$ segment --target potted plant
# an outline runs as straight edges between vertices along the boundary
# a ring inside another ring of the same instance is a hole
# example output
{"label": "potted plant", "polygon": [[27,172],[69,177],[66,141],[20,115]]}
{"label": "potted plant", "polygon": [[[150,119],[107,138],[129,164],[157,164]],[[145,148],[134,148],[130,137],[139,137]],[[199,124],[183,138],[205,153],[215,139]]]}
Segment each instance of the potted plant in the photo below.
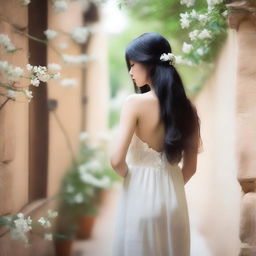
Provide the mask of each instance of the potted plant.
{"label": "potted plant", "polygon": [[76,227],[77,238],[82,239],[87,239],[91,237],[92,232],[103,196],[103,191],[110,188],[113,182],[118,179],[117,175],[113,172],[108,163],[105,150],[103,143],[97,145],[90,143],[88,134],[83,133],[81,140],[79,155],[73,162],[70,168],[64,177],[60,193],[62,200],[62,208],[66,215],[72,215],[69,218],[72,223],[72,226]]}

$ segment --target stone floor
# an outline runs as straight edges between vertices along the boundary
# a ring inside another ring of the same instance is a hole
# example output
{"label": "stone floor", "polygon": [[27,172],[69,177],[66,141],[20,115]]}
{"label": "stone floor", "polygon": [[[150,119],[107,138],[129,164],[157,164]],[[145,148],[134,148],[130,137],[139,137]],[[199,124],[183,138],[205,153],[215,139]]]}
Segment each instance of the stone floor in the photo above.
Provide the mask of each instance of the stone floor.
{"label": "stone floor", "polygon": [[91,239],[85,240],[76,240],[72,248],[72,256],[112,256],[112,246],[114,230],[115,218],[120,192],[120,188],[121,184],[117,184],[113,188],[106,193],[101,206],[99,214],[96,220]]}

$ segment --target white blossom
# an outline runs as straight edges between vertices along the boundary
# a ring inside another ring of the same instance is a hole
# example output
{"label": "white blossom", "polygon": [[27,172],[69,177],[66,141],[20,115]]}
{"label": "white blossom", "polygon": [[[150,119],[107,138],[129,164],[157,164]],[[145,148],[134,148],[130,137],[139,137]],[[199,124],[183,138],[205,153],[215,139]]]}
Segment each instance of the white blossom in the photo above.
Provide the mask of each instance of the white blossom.
{"label": "white blossom", "polygon": [[195,66],[195,64],[189,59],[185,59],[184,64],[191,66]]}
{"label": "white blossom", "polygon": [[83,196],[81,192],[79,193],[74,196],[74,200],[76,203],[80,203],[83,202],[84,198],[83,200]]}
{"label": "white blossom", "polygon": [[90,172],[98,172],[96,171],[101,172],[99,171],[103,168],[102,167],[99,161],[97,160],[93,160],[95,161],[90,161],[84,164],[79,166],[79,172],[81,176],[83,173]]}
{"label": "white blossom", "polygon": [[31,73],[30,80],[31,84],[35,86],[39,86],[39,82],[42,81],[42,82],[46,82],[51,79],[57,79],[60,77],[60,73],[59,72],[55,73],[49,73],[49,72],[45,66],[33,66],[29,64],[26,65],[28,70],[31,71],[32,75]]}
{"label": "white blossom", "polygon": [[30,82],[32,85],[38,87],[40,83],[39,79],[38,79],[35,77],[31,79]]}
{"label": "white blossom", "polygon": [[202,48],[198,48],[196,51],[199,55],[203,55],[204,54],[204,50]]}
{"label": "white blossom", "polygon": [[67,192],[70,193],[74,192],[74,187],[72,185],[68,184],[66,188]]}
{"label": "white blossom", "polygon": [[55,0],[53,3],[53,7],[55,12],[57,13],[64,12],[68,9],[68,5],[66,1],[60,0]]}
{"label": "white blossom", "polygon": [[211,38],[211,35],[209,30],[205,29],[204,29],[198,34],[198,38],[203,39],[207,38]]}
{"label": "white blossom", "polygon": [[175,55],[172,53],[170,53],[166,54],[168,53],[163,53],[162,55],[161,53],[160,60],[165,61],[171,61],[173,65],[174,63],[175,65]]}
{"label": "white blossom", "polygon": [[38,79],[43,82],[47,82],[51,77],[49,73],[47,73],[47,68],[44,66],[34,66],[33,69],[33,73],[37,79]]}
{"label": "white blossom", "polygon": [[58,32],[55,31],[50,29],[48,29],[44,31],[44,33],[48,40],[50,40],[54,38],[58,35]]}
{"label": "white blossom", "polygon": [[67,79],[62,79],[60,83],[61,86],[64,87],[75,87],[77,85],[77,81],[76,79],[66,78]]}
{"label": "white blossom", "polygon": [[87,141],[87,140],[89,137],[89,133],[87,132],[81,132],[79,135],[79,140],[82,141]]}
{"label": "white blossom", "polygon": [[53,237],[52,233],[45,233],[44,235],[44,239],[50,241],[54,240],[53,239]]}
{"label": "white blossom", "polygon": [[183,63],[183,59],[182,56],[178,55],[176,55],[176,63],[178,64],[182,64]]}
{"label": "white blossom", "polygon": [[30,216],[26,219],[22,213],[20,213],[16,216],[19,217],[15,220],[14,221],[14,228],[13,228],[10,230],[12,239],[16,240],[20,240],[25,242],[26,244],[28,243],[28,239],[27,234],[32,228],[31,226],[32,222],[32,220],[30,217]]}
{"label": "white blossom", "polygon": [[184,57],[180,56],[176,56],[177,63],[178,63],[191,66],[195,66],[195,64],[189,59],[185,59]]}
{"label": "white blossom", "polygon": [[41,73],[43,74],[39,73],[38,72],[37,76],[39,80],[43,82],[47,82],[50,78],[50,75],[46,73]]}
{"label": "white blossom", "polygon": [[56,218],[58,216],[58,212],[56,211],[52,211],[54,210],[49,209],[47,213],[49,218]]}
{"label": "white blossom", "polygon": [[194,5],[195,4],[195,0],[180,0],[180,4],[185,5],[188,7],[190,7]]}
{"label": "white blossom", "polygon": [[47,219],[45,226],[47,228],[51,227],[52,225],[50,221],[48,220]]}
{"label": "white blossom", "polygon": [[110,180],[108,176],[105,176],[100,179],[98,179],[91,174],[89,173],[83,172],[80,176],[81,180],[85,183],[87,183],[92,185],[96,187],[103,188],[105,188],[109,186],[110,182]]}
{"label": "white blossom", "polygon": [[71,32],[71,38],[76,42],[80,44],[82,44],[86,42],[88,38],[89,34],[89,29],[86,27],[78,27],[74,28]]}
{"label": "white blossom", "polygon": [[12,99],[15,100],[17,96],[18,92],[10,89],[8,89],[6,95],[7,97]]}
{"label": "white blossom", "polygon": [[197,19],[199,14],[197,13],[195,9],[192,9],[191,13],[190,11],[190,17],[193,18]]}
{"label": "white blossom", "polygon": [[214,6],[215,5],[223,2],[223,0],[207,0],[208,6]]}
{"label": "white blossom", "polygon": [[23,91],[24,95],[28,98],[29,101],[33,98],[32,91],[28,90],[29,89],[24,89]]}
{"label": "white blossom", "polygon": [[46,223],[46,222],[45,218],[41,217],[38,221],[43,227]]}
{"label": "white blossom", "polygon": [[9,35],[1,34],[0,35],[0,43],[4,48],[7,52],[11,52],[16,50],[16,48],[13,44],[8,36]]}
{"label": "white blossom", "polygon": [[60,77],[60,72],[56,72],[58,73],[51,74],[53,79],[59,79]]}
{"label": "white blossom", "polygon": [[31,0],[20,0],[21,4],[26,6],[26,5],[30,4]]}
{"label": "white blossom", "polygon": [[59,64],[53,63],[49,63],[47,66],[49,70],[56,71],[60,71],[61,70],[61,66]]}
{"label": "white blossom", "polygon": [[14,81],[18,81],[18,79],[20,79],[24,72],[25,71],[21,68],[17,66],[13,66],[7,63],[9,62],[5,61],[0,61],[0,71],[4,76],[7,80]]}
{"label": "white blossom", "polygon": [[79,64],[86,63],[90,60],[89,59],[88,55],[84,54],[78,55],[78,56],[66,54],[63,54],[62,57],[64,61],[65,62],[69,64]]}
{"label": "white blossom", "polygon": [[181,16],[180,20],[181,26],[184,30],[184,28],[188,28],[190,24],[189,15],[186,11],[185,13],[180,13],[180,18]]}
{"label": "white blossom", "polygon": [[38,221],[42,226],[46,228],[51,227],[51,225],[50,221],[43,217],[41,217]]}
{"label": "white blossom", "polygon": [[191,40],[192,41],[196,39],[198,35],[199,31],[199,30],[196,29],[192,31],[189,33],[189,36]]}
{"label": "white blossom", "polygon": [[228,11],[226,9],[223,13],[222,11],[222,15],[225,17],[227,17],[228,13]]}
{"label": "white blossom", "polygon": [[31,71],[33,68],[33,66],[29,64],[26,65],[27,70]]}
{"label": "white blossom", "polygon": [[187,44],[185,41],[183,44],[182,50],[184,53],[188,53],[192,50],[193,46],[191,44]]}
{"label": "white blossom", "polygon": [[209,16],[208,18],[207,14],[199,14],[197,18],[200,22],[203,22],[203,24],[207,23],[205,22],[209,20]]}
{"label": "white blossom", "polygon": [[17,216],[19,218],[24,218],[24,214],[22,213],[18,213]]}

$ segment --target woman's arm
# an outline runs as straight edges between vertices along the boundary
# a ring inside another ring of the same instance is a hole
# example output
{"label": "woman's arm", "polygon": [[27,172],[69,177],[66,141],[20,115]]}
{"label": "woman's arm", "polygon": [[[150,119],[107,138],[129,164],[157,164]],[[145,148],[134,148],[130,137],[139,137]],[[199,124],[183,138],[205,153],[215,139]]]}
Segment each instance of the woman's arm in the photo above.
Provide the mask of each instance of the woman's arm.
{"label": "woman's arm", "polygon": [[194,133],[192,138],[191,140],[190,147],[189,147],[185,150],[184,151],[183,162],[182,171],[184,180],[184,184],[186,184],[195,173],[196,172],[197,164],[197,160],[198,150],[199,140],[198,133]]}
{"label": "woman's arm", "polygon": [[120,176],[125,177],[128,172],[128,168],[127,164],[125,160],[126,156],[132,137],[135,130],[138,119],[138,111],[139,107],[138,100],[138,95],[132,94],[127,97],[123,105],[120,116],[119,130],[117,138],[115,138],[113,150],[111,154],[110,161],[112,167]]}
{"label": "woman's arm", "polygon": [[182,170],[184,180],[184,184],[186,184],[195,173],[196,172],[197,164],[197,150],[186,150],[188,151],[184,151],[183,163]]}

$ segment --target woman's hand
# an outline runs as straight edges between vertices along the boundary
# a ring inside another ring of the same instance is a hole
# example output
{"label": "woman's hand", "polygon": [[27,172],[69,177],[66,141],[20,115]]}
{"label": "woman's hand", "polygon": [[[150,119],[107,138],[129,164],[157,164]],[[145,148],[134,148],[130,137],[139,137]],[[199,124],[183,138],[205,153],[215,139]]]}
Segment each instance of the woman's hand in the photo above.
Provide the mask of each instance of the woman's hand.
{"label": "woman's hand", "polygon": [[112,164],[112,168],[115,170],[118,175],[124,178],[128,175],[129,169],[129,168],[126,162],[124,161],[125,162],[118,164],[120,165],[116,165],[116,166]]}

